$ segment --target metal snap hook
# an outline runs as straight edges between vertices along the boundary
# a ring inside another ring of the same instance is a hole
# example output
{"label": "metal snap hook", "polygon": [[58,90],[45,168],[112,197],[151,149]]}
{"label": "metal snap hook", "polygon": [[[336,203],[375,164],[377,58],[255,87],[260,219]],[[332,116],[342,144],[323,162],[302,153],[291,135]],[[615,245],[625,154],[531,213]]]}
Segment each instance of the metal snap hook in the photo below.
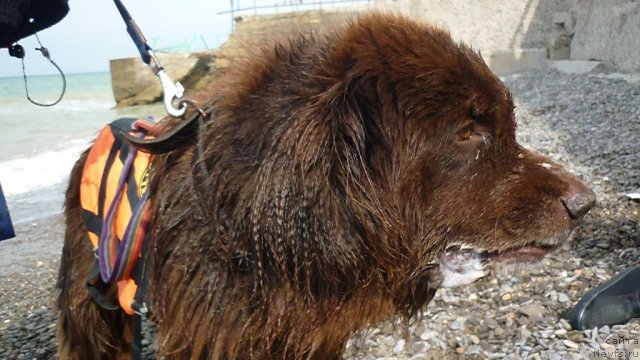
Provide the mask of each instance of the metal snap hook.
{"label": "metal snap hook", "polygon": [[187,109],[187,105],[181,102],[179,102],[178,108],[174,106],[174,100],[176,101],[180,101],[182,97],[184,93],[184,89],[182,85],[178,82],[174,83],[168,75],[164,70],[165,69],[160,69],[156,74],[159,78],[163,89],[164,97],[164,105],[166,110],[169,115],[176,117],[180,117],[184,115]]}

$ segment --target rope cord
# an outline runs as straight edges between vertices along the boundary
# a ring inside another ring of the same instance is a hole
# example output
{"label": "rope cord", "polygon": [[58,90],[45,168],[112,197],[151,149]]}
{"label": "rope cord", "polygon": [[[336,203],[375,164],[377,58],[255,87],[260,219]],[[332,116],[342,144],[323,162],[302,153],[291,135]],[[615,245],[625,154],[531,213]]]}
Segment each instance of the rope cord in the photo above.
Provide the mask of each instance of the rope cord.
{"label": "rope cord", "polygon": [[22,63],[22,69],[25,88],[27,98],[32,104],[43,107],[50,107],[56,105],[61,101],[64,96],[66,92],[66,88],[67,84],[65,75],[61,68],[51,59],[50,54],[47,48],[43,46],[36,32],[35,36],[41,47],[34,49],[41,52],[44,57],[48,59],[51,64],[57,69],[61,76],[63,81],[62,90],[60,95],[57,100],[51,103],[41,103],[31,98],[29,93],[27,77],[26,73],[24,59],[24,55],[21,59]]}

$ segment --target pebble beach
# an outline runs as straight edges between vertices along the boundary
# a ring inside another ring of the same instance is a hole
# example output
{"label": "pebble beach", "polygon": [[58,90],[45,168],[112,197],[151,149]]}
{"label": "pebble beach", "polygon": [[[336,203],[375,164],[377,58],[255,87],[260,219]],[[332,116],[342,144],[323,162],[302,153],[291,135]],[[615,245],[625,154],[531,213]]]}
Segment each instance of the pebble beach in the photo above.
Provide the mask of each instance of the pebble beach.
{"label": "pebble beach", "polygon": [[[515,97],[519,140],[528,147],[549,156],[575,173],[597,193],[597,204],[574,231],[571,242],[545,258],[539,266],[523,268],[512,274],[488,278],[460,288],[440,290],[425,310],[421,319],[408,325],[384,323],[354,336],[347,345],[344,359],[640,359],[640,321],[583,331],[572,330],[565,315],[588,290],[602,283],[621,270],[640,264],[640,203],[626,195],[640,192],[640,82],[603,74],[571,75],[543,69],[503,77]],[[62,216],[58,213],[16,224],[17,238],[0,242],[0,359],[56,359],[55,320],[52,310],[55,284],[63,241]],[[143,344],[145,359],[155,358],[152,324],[147,324]],[[59,186],[50,191],[61,191]]]}

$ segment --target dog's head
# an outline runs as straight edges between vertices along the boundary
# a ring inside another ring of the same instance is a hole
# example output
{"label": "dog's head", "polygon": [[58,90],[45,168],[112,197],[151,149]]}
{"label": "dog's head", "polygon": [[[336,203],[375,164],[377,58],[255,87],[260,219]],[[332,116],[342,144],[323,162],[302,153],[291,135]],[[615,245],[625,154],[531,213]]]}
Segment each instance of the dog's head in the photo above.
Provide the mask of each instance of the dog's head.
{"label": "dog's head", "polygon": [[435,265],[441,272],[440,286],[447,287],[469,283],[485,275],[491,265],[527,262],[536,262],[567,239],[577,220],[594,205],[595,195],[574,176],[546,157],[524,148],[517,141],[513,99],[508,89],[489,69],[479,54],[464,44],[454,43],[447,32],[434,27],[391,16],[374,15],[362,18],[337,37],[331,51],[326,55],[329,65],[323,78],[332,83],[330,100],[333,113],[344,117],[339,139],[354,157],[342,159],[340,163],[351,167],[351,195],[361,190],[360,203],[365,203],[374,214],[365,220],[378,236],[394,238],[382,247],[390,256],[382,257],[406,265],[405,274],[419,272]]}

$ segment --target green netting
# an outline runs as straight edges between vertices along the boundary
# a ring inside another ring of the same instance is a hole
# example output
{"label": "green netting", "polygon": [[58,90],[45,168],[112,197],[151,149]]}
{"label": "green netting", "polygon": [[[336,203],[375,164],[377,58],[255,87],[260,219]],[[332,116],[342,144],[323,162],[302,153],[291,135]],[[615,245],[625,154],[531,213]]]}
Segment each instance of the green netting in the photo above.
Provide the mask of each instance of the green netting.
{"label": "green netting", "polygon": [[191,34],[178,37],[155,37],[149,40],[151,47],[160,52],[193,52],[198,51],[213,50],[217,48],[228,38],[228,34],[218,34],[205,36],[201,34]]}

